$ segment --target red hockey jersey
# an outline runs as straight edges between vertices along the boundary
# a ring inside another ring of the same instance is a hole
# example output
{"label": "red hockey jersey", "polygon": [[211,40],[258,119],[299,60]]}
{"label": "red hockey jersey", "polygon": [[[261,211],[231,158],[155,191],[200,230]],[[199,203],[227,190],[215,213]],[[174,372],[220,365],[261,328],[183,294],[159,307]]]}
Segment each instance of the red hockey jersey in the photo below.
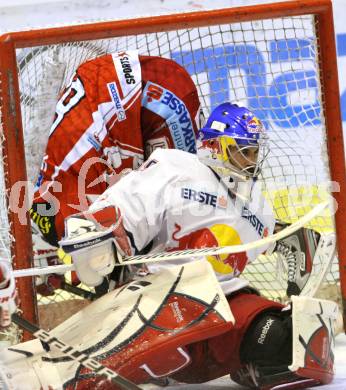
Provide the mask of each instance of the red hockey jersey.
{"label": "red hockey jersey", "polygon": [[158,147],[175,148],[195,153],[195,137],[200,106],[196,87],[186,70],[172,60],[158,57],[139,56],[136,50],[105,55],[82,64],[77,70],[57,103],[56,111],[38,180],[32,208],[30,212],[32,219],[48,242],[56,244],[64,229],[64,219],[69,215],[85,209],[88,205],[91,197],[103,193],[108,186],[117,180],[117,174],[122,174],[127,169],[136,169],[151,152]]}

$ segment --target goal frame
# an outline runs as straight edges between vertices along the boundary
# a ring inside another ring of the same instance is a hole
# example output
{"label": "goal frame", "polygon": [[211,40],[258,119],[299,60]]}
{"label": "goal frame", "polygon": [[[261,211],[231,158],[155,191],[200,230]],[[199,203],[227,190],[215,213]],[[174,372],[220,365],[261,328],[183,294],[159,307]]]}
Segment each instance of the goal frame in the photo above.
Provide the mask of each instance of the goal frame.
{"label": "goal frame", "polygon": [[[320,78],[323,98],[322,105],[326,121],[327,143],[331,180],[339,183],[340,191],[332,194],[338,206],[335,216],[341,287],[344,323],[346,324],[346,231],[343,227],[346,216],[346,192],[345,163],[336,56],[330,54],[336,52],[336,48],[333,21],[332,4],[330,0],[305,0],[221,9],[209,11],[193,12],[77,25],[20,32],[6,33],[0,37],[0,66],[2,94],[1,109],[4,140],[2,147],[7,160],[7,169],[4,177],[7,190],[19,181],[27,181],[24,147],[24,140],[20,107],[20,99],[15,50],[21,48],[40,45],[110,38],[124,36],[175,30],[180,28],[203,27],[219,24],[251,21],[263,19],[310,14],[315,15],[317,36],[319,43],[319,52]],[[26,268],[33,265],[32,240],[28,212],[26,216],[27,224],[21,225],[18,214],[9,209],[9,222],[15,237],[20,237],[20,245],[11,245],[14,269]],[[24,307],[23,317],[33,322],[37,321],[37,310],[34,280],[30,276],[17,280],[19,293]],[[26,202],[27,194],[22,187],[20,198],[22,202]],[[27,333],[23,339],[31,337]]]}

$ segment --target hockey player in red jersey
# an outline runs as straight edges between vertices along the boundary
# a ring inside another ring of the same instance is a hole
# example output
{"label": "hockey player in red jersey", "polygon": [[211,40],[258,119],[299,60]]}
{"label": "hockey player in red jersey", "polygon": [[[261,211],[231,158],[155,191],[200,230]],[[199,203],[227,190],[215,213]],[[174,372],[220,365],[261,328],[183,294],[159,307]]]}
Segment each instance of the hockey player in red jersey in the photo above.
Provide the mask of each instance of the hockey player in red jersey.
{"label": "hockey player in red jersey", "polygon": [[171,60],[157,57],[141,56],[134,50],[105,55],[89,61],[80,66],[63,92],[57,104],[56,111],[37,184],[32,207],[30,211],[31,218],[47,242],[56,246],[64,231],[64,219],[69,215],[86,209],[91,199],[102,193],[123,174],[129,170],[138,168],[156,147],[175,148],[192,153],[196,152],[195,137],[200,105],[196,88],[188,73],[179,65]]}
{"label": "hockey player in red jersey", "polygon": [[[109,293],[57,328],[54,335],[61,334],[85,353],[92,354],[105,365],[136,383],[157,382],[165,385],[172,382],[201,383],[229,374],[233,380],[247,387],[259,389],[294,389],[331,382],[333,375],[333,320],[337,308],[332,302],[307,298],[293,299],[293,306],[286,306],[259,296],[245,281],[238,278],[247,263],[253,261],[267,248],[268,244],[231,256],[209,256],[199,262],[184,260],[147,263],[142,267],[115,267],[116,254],[125,255],[188,248],[200,248],[218,245],[237,245],[257,241],[273,233],[275,221],[271,210],[254,184],[267,154],[265,128],[252,112],[245,108],[227,103],[216,108],[204,128],[200,130],[197,143],[198,156],[177,150],[156,150],[139,170],[130,173],[103,193],[87,211],[70,216],[66,222],[66,235],[60,243],[65,252],[71,254],[79,279],[90,286],[98,286],[105,277],[113,277],[125,285]],[[7,350],[0,357],[0,370],[14,388],[25,369],[34,384],[29,390],[35,390],[44,384],[54,388],[58,383],[67,389],[117,388],[63,356],[47,355],[38,341]],[[301,252],[312,249],[294,232],[297,263]],[[38,355],[43,359],[37,364]]]}

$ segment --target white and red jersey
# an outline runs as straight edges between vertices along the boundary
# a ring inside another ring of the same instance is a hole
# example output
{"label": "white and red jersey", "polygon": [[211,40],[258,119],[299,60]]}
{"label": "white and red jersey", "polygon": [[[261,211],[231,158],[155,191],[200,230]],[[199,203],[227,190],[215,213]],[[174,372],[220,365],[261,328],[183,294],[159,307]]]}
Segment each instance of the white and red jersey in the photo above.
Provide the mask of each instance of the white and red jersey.
{"label": "white and red jersey", "polygon": [[[167,150],[157,149],[139,170],[130,173],[100,196],[92,206],[91,211],[112,204],[119,208],[123,217],[123,224],[131,243],[133,255],[150,248],[150,252],[245,244],[259,240],[273,233],[275,222],[272,210],[263,197],[257,186],[253,186],[252,201],[246,202],[241,200],[233,194],[212,169],[200,162],[198,156],[177,150]],[[256,259],[268,247],[262,246],[242,253],[207,257],[218,277],[219,281],[227,281],[239,275],[248,263]],[[146,265],[151,273],[169,265],[181,264],[181,260],[150,263]]]}
{"label": "white and red jersey", "polygon": [[156,147],[174,148],[196,153],[195,136],[197,130],[196,119],[199,115],[199,101],[196,88],[186,70],[172,60],[158,57],[139,56],[136,50],[105,55],[82,64],[76,71],[69,84],[62,94],[56,106],[56,111],[36,188],[33,207],[30,213],[32,218],[48,241],[56,243],[63,233],[63,221],[69,215],[85,209],[88,205],[87,196],[102,194],[115,177],[127,169],[137,169]]}

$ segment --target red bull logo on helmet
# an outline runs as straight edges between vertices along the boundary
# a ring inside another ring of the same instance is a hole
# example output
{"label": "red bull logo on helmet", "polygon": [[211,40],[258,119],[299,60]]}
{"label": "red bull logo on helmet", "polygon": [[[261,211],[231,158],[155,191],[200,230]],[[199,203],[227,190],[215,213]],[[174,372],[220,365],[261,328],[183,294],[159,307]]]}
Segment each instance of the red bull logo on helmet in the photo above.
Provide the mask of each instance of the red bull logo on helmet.
{"label": "red bull logo on helmet", "polygon": [[264,131],[264,128],[262,123],[258,118],[254,116],[250,120],[247,124],[247,131],[250,133],[260,133]]}

